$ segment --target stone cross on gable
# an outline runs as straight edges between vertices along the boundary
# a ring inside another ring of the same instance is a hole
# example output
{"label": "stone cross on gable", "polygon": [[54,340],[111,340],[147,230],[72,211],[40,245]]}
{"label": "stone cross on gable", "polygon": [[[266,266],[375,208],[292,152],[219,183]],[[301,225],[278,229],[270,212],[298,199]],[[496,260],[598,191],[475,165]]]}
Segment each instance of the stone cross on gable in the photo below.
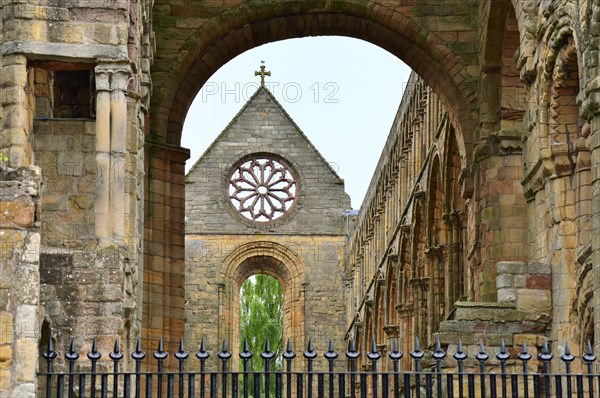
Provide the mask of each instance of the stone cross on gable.
{"label": "stone cross on gable", "polygon": [[264,61],[261,61],[260,71],[255,71],[255,76],[261,76],[261,86],[264,86],[264,80],[265,76],[271,76],[271,72],[269,71],[265,71],[265,68]]}

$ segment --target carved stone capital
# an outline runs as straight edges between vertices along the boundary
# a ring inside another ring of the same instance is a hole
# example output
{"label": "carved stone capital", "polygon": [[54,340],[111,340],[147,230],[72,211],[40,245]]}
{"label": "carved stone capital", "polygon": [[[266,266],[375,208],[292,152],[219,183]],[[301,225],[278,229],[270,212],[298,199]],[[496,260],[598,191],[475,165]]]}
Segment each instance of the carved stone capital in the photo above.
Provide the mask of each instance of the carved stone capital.
{"label": "carved stone capital", "polygon": [[383,330],[387,337],[398,337],[400,328],[399,325],[385,325],[383,328]]}
{"label": "carved stone capital", "polygon": [[95,68],[96,91],[111,91],[120,90],[126,92],[129,80],[132,75],[132,70],[130,61],[126,60],[121,61],[107,60],[99,60],[97,65]]}

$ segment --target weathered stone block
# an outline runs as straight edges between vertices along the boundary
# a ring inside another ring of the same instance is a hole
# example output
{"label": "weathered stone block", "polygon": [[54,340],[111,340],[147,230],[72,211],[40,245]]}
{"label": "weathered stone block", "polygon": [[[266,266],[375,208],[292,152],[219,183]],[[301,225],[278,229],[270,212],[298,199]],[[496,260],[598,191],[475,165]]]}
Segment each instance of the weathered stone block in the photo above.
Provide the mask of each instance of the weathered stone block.
{"label": "weathered stone block", "polygon": [[15,360],[16,379],[20,382],[30,382],[32,383],[36,381],[36,371],[38,363],[38,353],[37,340],[30,338],[25,338],[15,340],[15,352],[18,353],[18,360]]}
{"label": "weathered stone block", "polygon": [[509,261],[501,261],[496,264],[497,272],[499,275],[504,274],[522,274],[524,271],[525,263],[521,262]]}
{"label": "weathered stone block", "polygon": [[541,290],[531,289],[520,289],[518,292],[517,304],[517,308],[523,311],[533,312],[548,313],[551,311],[552,305],[552,301],[550,292]]}
{"label": "weathered stone block", "polygon": [[499,274],[496,278],[496,285],[498,289],[508,288],[513,286],[513,278],[511,275],[507,274]]}
{"label": "weathered stone block", "polygon": [[19,201],[0,201],[0,228],[27,228],[33,226],[35,215],[35,205],[26,199]]}
{"label": "weathered stone block", "polygon": [[498,296],[498,302],[501,303],[516,303],[517,299],[517,289],[500,289],[499,288],[497,298]]}
{"label": "weathered stone block", "polygon": [[549,275],[527,275],[526,280],[526,287],[529,289],[541,289],[550,290],[552,287],[552,277]]}

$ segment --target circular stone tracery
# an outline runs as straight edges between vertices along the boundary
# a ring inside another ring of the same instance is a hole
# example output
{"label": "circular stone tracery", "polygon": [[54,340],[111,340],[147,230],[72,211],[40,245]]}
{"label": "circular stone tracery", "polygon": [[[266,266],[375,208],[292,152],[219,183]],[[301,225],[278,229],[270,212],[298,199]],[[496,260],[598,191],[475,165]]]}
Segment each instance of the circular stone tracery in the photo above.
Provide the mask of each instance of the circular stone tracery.
{"label": "circular stone tracery", "polygon": [[241,162],[233,168],[229,175],[228,195],[233,208],[243,217],[248,220],[265,223],[273,221],[285,215],[294,205],[298,196],[298,184],[293,170],[283,161],[269,156],[261,155]]}

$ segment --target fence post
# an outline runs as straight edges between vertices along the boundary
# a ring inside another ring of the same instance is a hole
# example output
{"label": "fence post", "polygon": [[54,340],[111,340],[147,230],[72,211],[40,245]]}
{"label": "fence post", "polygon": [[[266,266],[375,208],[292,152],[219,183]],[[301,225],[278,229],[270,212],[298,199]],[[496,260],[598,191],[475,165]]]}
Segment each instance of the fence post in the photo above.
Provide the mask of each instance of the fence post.
{"label": "fence post", "polygon": [[308,373],[307,378],[307,396],[312,398],[312,392],[313,366],[313,360],[317,357],[317,353],[314,349],[312,341],[312,338],[310,338],[306,349],[303,354],[307,361],[307,369]]}
{"label": "fence post", "polygon": [[292,360],[296,357],[296,353],[292,349],[291,342],[288,337],[286,348],[282,355],[286,362],[286,367],[287,377],[286,381],[287,393],[286,397],[292,397]]}
{"label": "fence post", "polygon": [[[410,352],[410,356],[414,359],[415,365],[415,377],[416,381],[415,386],[417,394],[420,394],[420,375],[421,371],[420,362],[424,356],[424,352],[420,350],[420,346],[418,337],[415,337],[415,346],[414,350]],[[410,388],[410,384],[408,387],[405,382],[404,389]]]}
{"label": "fence post", "polygon": [[436,342],[435,350],[432,355],[436,363],[437,381],[437,393],[438,397],[442,397],[442,375],[441,364],[442,360],[446,357],[446,353],[441,348],[439,337],[437,337]]}
{"label": "fence post", "polygon": [[329,368],[329,394],[330,398],[333,398],[334,394],[334,360],[338,357],[338,353],[334,350],[332,340],[329,340],[328,352],[327,350],[324,355],[328,362]]}
{"label": "fence post", "polygon": [[179,362],[179,396],[183,398],[184,388],[184,382],[185,362],[190,355],[184,349],[184,341],[181,337],[178,351],[174,353],[175,357]]}
{"label": "fence post", "polygon": [[572,395],[571,371],[571,364],[575,358],[572,354],[569,347],[568,342],[565,342],[565,347],[564,352],[561,356],[561,360],[565,363],[566,369],[567,394],[570,398]]}
{"label": "fence post", "polygon": [[119,366],[119,362],[124,356],[120,349],[118,337],[115,340],[113,352],[109,353],[109,357],[113,360],[113,393],[116,397],[118,394],[118,382]]}
{"label": "fence post", "polygon": [[228,340],[224,339],[221,351],[216,354],[221,359],[222,363],[222,397],[225,398],[227,397],[227,362],[229,358],[233,355],[228,350],[227,341]]}
{"label": "fence post", "polygon": [[92,344],[92,349],[87,355],[91,362],[91,384],[90,389],[92,397],[95,397],[96,387],[97,361],[101,358],[102,354],[97,351],[97,343],[95,338]]}
{"label": "fence post", "polygon": [[43,353],[43,355],[47,362],[47,366],[46,389],[46,397],[49,398],[51,397],[51,375],[53,371],[53,360],[57,357],[57,353],[54,350],[53,345],[52,338],[51,335],[48,344],[47,351]]}
{"label": "fence post", "polygon": [[349,359],[350,363],[350,390],[351,398],[355,398],[356,394],[355,390],[356,382],[356,370],[357,372],[356,362],[360,354],[356,349],[354,339],[351,339],[349,343],[349,347],[346,353],[346,357]]}
{"label": "fence post", "polygon": [[270,394],[270,363],[273,358],[275,353],[271,351],[270,342],[267,337],[265,344],[264,352],[260,354],[264,361],[265,381],[265,393],[268,397]]}
{"label": "fence post", "polygon": [[453,358],[457,361],[458,374],[459,396],[462,397],[463,395],[463,362],[467,357],[467,353],[464,352],[462,348],[462,342],[460,338],[459,338],[457,347],[457,351],[453,354]]}
{"label": "fence post", "polygon": [[398,346],[398,342],[397,338],[394,338],[393,346],[391,350],[388,355],[390,359],[391,359],[393,363],[394,379],[394,397],[398,397],[399,391],[399,361],[403,356],[403,352],[399,351]]}
{"label": "fence post", "polygon": [[489,359],[489,355],[485,351],[482,339],[480,339],[479,348],[479,352],[475,357],[479,362],[480,366],[480,383],[481,387],[480,389],[482,398],[486,396],[486,392],[485,377],[484,375],[485,371],[485,362]]}
{"label": "fence post", "polygon": [[162,397],[162,386],[163,368],[163,364],[164,360],[168,357],[168,352],[164,351],[163,341],[162,337],[159,341],[158,350],[152,354],[157,361],[157,368],[158,372],[157,377],[157,397],[160,398]]}
{"label": "fence post", "polygon": [[75,349],[74,338],[71,338],[70,347],[69,345],[69,350],[65,355],[65,359],[67,359],[69,363],[69,386],[68,397],[73,398],[74,390],[74,380],[75,364],[79,357],[79,353]]}
{"label": "fence post", "polygon": [[588,380],[588,384],[589,392],[590,396],[592,396],[594,391],[593,384],[593,364],[596,360],[596,356],[593,353],[591,343],[588,339],[587,344],[586,351],[582,358],[587,365],[588,377],[587,375]]}
{"label": "fence post", "polygon": [[135,398],[139,398],[141,394],[141,361],[146,357],[146,353],[142,351],[141,346],[141,339],[138,339],[135,351],[131,355],[132,359],[134,359],[135,363],[136,382],[135,391]]}
{"label": "fence post", "polygon": [[206,378],[205,376],[206,370],[206,366],[205,361],[210,357],[210,353],[206,351],[204,337],[202,337],[201,343],[199,351],[194,355],[199,359],[200,363],[200,378],[201,376],[200,385],[200,396],[204,398]]}

